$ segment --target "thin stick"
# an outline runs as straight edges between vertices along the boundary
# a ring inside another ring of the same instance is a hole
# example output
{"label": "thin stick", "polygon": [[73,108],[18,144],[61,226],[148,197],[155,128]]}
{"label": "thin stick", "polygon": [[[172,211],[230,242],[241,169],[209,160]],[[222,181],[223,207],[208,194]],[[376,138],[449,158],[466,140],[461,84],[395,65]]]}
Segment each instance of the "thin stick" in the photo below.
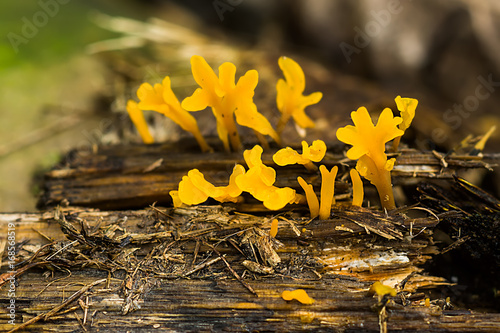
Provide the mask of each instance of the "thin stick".
{"label": "thin stick", "polygon": [[211,247],[214,252],[221,258],[226,265],[229,270],[238,281],[253,294],[258,297],[258,296],[254,289],[244,281],[241,278],[235,270],[234,272],[234,270],[227,261],[216,248],[207,243],[203,242],[208,246]]}
{"label": "thin stick", "polygon": [[9,333],[15,332],[24,328],[33,323],[37,322],[42,319],[47,320],[63,308],[78,298],[90,289],[95,286],[101,283],[106,281],[108,279],[100,279],[84,287],[72,295],[65,301],[51,310],[46,313],[39,314],[39,315],[16,327],[8,332]]}
{"label": "thin stick", "polygon": [[204,263],[198,265],[194,268],[182,276],[186,277],[198,271],[215,263],[221,260],[223,258],[221,257],[217,257],[213,259]]}

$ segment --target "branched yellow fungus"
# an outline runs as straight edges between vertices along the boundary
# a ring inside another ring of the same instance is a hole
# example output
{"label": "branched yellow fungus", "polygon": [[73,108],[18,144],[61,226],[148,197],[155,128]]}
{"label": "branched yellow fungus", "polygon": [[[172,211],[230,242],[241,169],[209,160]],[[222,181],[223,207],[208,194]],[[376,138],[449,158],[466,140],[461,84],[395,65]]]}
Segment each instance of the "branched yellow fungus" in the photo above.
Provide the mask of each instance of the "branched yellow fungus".
{"label": "branched yellow fungus", "polygon": [[[397,96],[395,100],[397,107],[400,112],[402,120],[398,127],[404,132],[409,128],[413,119],[415,115],[416,108],[418,104],[418,100],[411,98],[402,98],[401,96]],[[394,139],[393,144],[393,150],[397,152],[400,142],[401,136],[399,136]]]}
{"label": "branched yellow fungus", "polygon": [[244,158],[249,168],[249,169],[246,173],[236,176],[236,185],[242,190],[248,192],[257,199],[263,202],[264,206],[268,209],[273,210],[277,210],[282,208],[289,203],[295,203],[300,200],[300,196],[296,195],[295,190],[289,187],[279,188],[273,185],[276,178],[276,174],[274,169],[263,164],[261,158],[263,150],[258,144],[255,147],[244,152]]}
{"label": "branched yellow fungus", "polygon": [[145,144],[150,144],[155,142],[149,131],[146,121],[144,117],[143,112],[138,106],[136,102],[132,100],[128,100],[126,108],[129,116]]}
{"label": "branched yellow fungus", "polygon": [[171,82],[168,76],[163,79],[162,84],[156,84],[152,86],[148,83],[141,84],[137,91],[137,95],[140,101],[136,106],[143,111],[148,110],[155,111],[161,113],[176,123],[184,130],[189,132],[193,135],[204,152],[212,150],[210,148],[200,133],[196,120],[190,113],[181,107],[180,103],[171,88]]}
{"label": "branched yellow fungus", "polygon": [[357,170],[351,168],[350,172],[350,176],[352,181],[353,189],[353,198],[352,205],[361,207],[363,202],[364,194],[364,192],[363,183]]}
{"label": "branched yellow fungus", "polygon": [[311,128],[315,126],[314,122],[307,116],[304,109],[308,106],[318,103],[322,97],[322,92],[315,92],[307,96],[303,95],[305,87],[305,78],[303,70],[293,59],[282,56],[278,62],[279,66],[283,72],[285,80],[279,79],[276,86],[277,92],[277,107],[281,113],[281,117],[277,126],[277,131],[280,135],[289,119],[292,117],[297,125],[303,128]]}
{"label": "branched yellow fungus", "polygon": [[389,286],[385,285],[384,285],[379,281],[375,281],[377,282],[373,283],[369,290],[369,294],[376,294],[380,297],[382,297],[386,295],[395,296],[397,295],[397,291],[393,288]]}
{"label": "branched yellow fungus", "polygon": [[355,126],[349,125],[345,127],[338,129],[336,134],[338,139],[343,142],[354,146],[347,151],[347,158],[354,160],[359,159],[356,167],[357,171],[365,178],[369,180],[377,189],[381,202],[383,208],[390,210],[396,208],[394,199],[390,172],[394,165],[395,159],[388,160],[385,151],[385,143],[405,133],[396,126],[403,120],[399,117],[394,117],[391,110],[388,108],[384,109],[380,115],[376,126],[375,127],[366,108],[361,107],[351,113],[351,117]]}
{"label": "branched yellow fungus", "polygon": [[325,143],[321,140],[315,140],[309,147],[306,141],[302,141],[302,154],[300,154],[292,148],[288,147],[279,150],[273,155],[273,159],[276,164],[280,166],[283,166],[295,164],[301,164],[305,166],[308,170],[312,171],[316,171],[317,167],[311,162],[320,162],[324,157],[326,153],[327,148]]}
{"label": "branched yellow fungus", "polygon": [[486,144],[486,143],[496,129],[496,127],[495,125],[491,127],[490,128],[481,138],[474,146],[474,150],[477,152],[481,152],[484,148]]}
{"label": "branched yellow fungus", "polygon": [[332,167],[330,172],[323,164],[319,168],[322,177],[321,192],[321,196],[319,214],[319,218],[323,220],[328,219],[330,215],[332,204],[335,204],[334,192],[334,188],[335,178],[337,174],[338,170],[337,166]]}
{"label": "branched yellow fungus", "polygon": [[318,198],[316,194],[313,189],[313,186],[307,183],[306,182],[302,177],[298,177],[297,179],[300,185],[304,191],[305,192],[308,205],[310,211],[311,219],[313,219],[319,215],[319,210],[320,206]]}
{"label": "branched yellow fungus", "polygon": [[195,80],[201,88],[196,89],[192,96],[185,98],[182,103],[182,107],[190,111],[196,111],[203,110],[207,107],[211,107],[217,122],[217,130],[219,137],[223,143],[226,151],[241,149],[241,143],[235,122],[235,117],[238,124],[249,127],[262,134],[271,136],[275,141],[279,142],[279,137],[267,119],[257,111],[257,108],[253,101],[254,90],[258,82],[258,73],[254,70],[249,70],[235,83],[235,78],[236,68],[234,64],[227,62],[222,64],[219,68],[219,78],[214,72],[203,57],[194,55],[191,59],[192,72]]}
{"label": "branched yellow fungus", "polygon": [[286,290],[282,292],[282,298],[286,301],[296,300],[303,304],[307,304],[308,305],[312,304],[316,301],[310,297],[305,290],[301,289],[297,289],[290,291],[291,290]]}
{"label": "branched yellow fungus", "polygon": [[237,202],[238,198],[242,191],[236,184],[236,180],[237,176],[244,174],[246,169],[241,165],[237,164],[233,169],[228,186],[216,187],[205,179],[203,174],[197,169],[193,169],[188,172],[188,175],[183,177],[179,185],[178,191],[171,191],[170,194],[173,200],[174,206],[178,208],[181,204],[192,205],[200,204],[211,197],[220,202]]}

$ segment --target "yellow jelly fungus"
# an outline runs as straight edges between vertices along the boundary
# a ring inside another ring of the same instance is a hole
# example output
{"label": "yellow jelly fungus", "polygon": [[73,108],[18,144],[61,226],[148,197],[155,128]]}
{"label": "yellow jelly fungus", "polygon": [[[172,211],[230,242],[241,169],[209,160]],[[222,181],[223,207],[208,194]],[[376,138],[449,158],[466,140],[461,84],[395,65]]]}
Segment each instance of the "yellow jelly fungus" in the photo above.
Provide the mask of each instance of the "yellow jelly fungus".
{"label": "yellow jelly fungus", "polygon": [[145,144],[150,144],[155,142],[149,131],[146,121],[144,117],[143,112],[138,106],[136,102],[132,100],[128,100],[126,108],[129,116],[140,135],[142,139]]}
{"label": "yellow jelly fungus", "polygon": [[338,170],[337,166],[332,167],[330,172],[324,165],[320,165],[319,169],[322,176],[321,193],[320,205],[319,212],[319,218],[322,220],[329,219],[332,205],[335,203],[334,194],[334,188],[335,178],[337,174]]}
{"label": "yellow jelly fungus", "polygon": [[173,206],[176,208],[181,207],[183,204],[179,196],[178,190],[173,190],[169,192],[169,193],[172,198]]}
{"label": "yellow jelly fungus", "polygon": [[138,104],[139,109],[144,110],[149,110],[158,112],[169,118],[177,124],[184,130],[190,132],[195,138],[203,151],[210,151],[211,149],[206,142],[200,132],[195,118],[186,110],[182,108],[180,103],[171,88],[171,81],[168,76],[163,79],[161,84],[158,83],[152,86],[148,83],[141,84],[137,91],[137,95],[140,101]]}
{"label": "yellow jelly fungus", "polygon": [[309,146],[306,141],[302,141],[302,154],[289,147],[284,148],[278,151],[273,155],[273,159],[276,164],[280,166],[283,166],[295,164],[301,164],[305,166],[308,170],[312,171],[316,171],[317,169],[315,165],[311,162],[320,162],[324,157],[326,153],[327,148],[325,143],[321,140],[316,140]]}
{"label": "yellow jelly fungus", "polygon": [[[413,119],[415,115],[416,108],[418,104],[418,100],[411,98],[402,98],[401,96],[397,96],[395,100],[397,107],[401,115],[402,121],[398,126],[400,130],[405,131],[409,128]],[[394,139],[393,144],[393,150],[397,152],[401,137],[400,135]]]}
{"label": "yellow jelly fungus", "polygon": [[363,183],[357,170],[351,168],[350,172],[350,176],[352,181],[353,189],[353,198],[352,205],[361,207],[363,202],[364,194],[364,192]]}
{"label": "yellow jelly fungus", "polygon": [[297,289],[290,291],[291,290],[286,290],[282,292],[282,298],[286,301],[296,300],[303,304],[305,304],[309,305],[314,303],[316,301],[309,296],[305,290],[301,289]]}
{"label": "yellow jelly fungus", "polygon": [[377,282],[373,283],[369,290],[370,295],[371,294],[376,294],[381,297],[384,296],[388,294],[391,296],[396,296],[397,294],[396,290],[393,288],[389,286],[384,285],[379,281],[375,281]]}
{"label": "yellow jelly fungus", "polygon": [[307,183],[306,182],[302,177],[298,177],[297,179],[300,185],[304,191],[305,192],[308,205],[310,211],[311,219],[316,218],[319,214],[319,208],[320,206],[318,198],[316,194],[313,189],[313,186]]}
{"label": "yellow jelly fungus", "polygon": [[394,165],[395,159],[388,160],[385,151],[385,143],[405,133],[396,126],[403,120],[399,117],[394,117],[391,110],[388,108],[384,109],[380,115],[376,126],[375,127],[366,108],[360,107],[358,110],[351,113],[351,117],[355,126],[349,125],[342,128],[338,129],[336,134],[338,139],[343,142],[354,146],[347,151],[347,158],[354,160],[359,159],[356,168],[360,175],[369,180],[377,189],[381,202],[383,208],[390,210],[395,208],[390,172]]}
{"label": "yellow jelly fungus", "polygon": [[283,72],[285,80],[279,79],[276,86],[277,92],[277,107],[282,114],[277,127],[277,131],[280,135],[287,123],[292,116],[297,125],[303,128],[311,128],[315,126],[314,122],[307,116],[304,109],[308,106],[318,103],[322,97],[322,92],[315,92],[307,96],[303,95],[305,87],[305,78],[303,70],[293,59],[282,56],[278,62],[279,66]]}
{"label": "yellow jelly fungus", "polygon": [[179,188],[177,193],[174,191],[170,192],[175,207],[178,207],[180,202],[187,205],[194,205],[202,203],[211,197],[220,202],[237,202],[238,198],[242,191],[236,185],[236,177],[245,173],[244,166],[236,164],[233,169],[228,186],[217,187],[205,180],[204,175],[197,169],[190,170],[187,176],[184,176],[179,184]]}
{"label": "yellow jelly fungus", "polygon": [[483,135],[481,139],[475,144],[474,149],[479,152],[481,152],[484,148],[486,144],[486,143],[496,129],[496,126],[492,126],[487,132],[487,133]]}
{"label": "yellow jelly fungus", "polygon": [[273,238],[275,238],[278,232],[278,221],[277,219],[273,219],[272,224],[271,222],[270,236]]}
{"label": "yellow jelly fungus", "polygon": [[263,135],[270,135],[275,141],[279,142],[279,137],[267,119],[257,111],[257,108],[253,102],[254,90],[258,82],[258,73],[254,70],[249,70],[235,83],[235,78],[236,68],[234,64],[227,62],[222,64],[219,68],[219,78],[214,72],[203,57],[194,55],[191,59],[192,72],[195,80],[201,88],[196,89],[192,96],[185,98],[182,103],[182,107],[190,111],[196,111],[203,110],[207,107],[211,107],[217,122],[217,131],[226,151],[235,150],[239,150],[241,146],[240,138],[235,123],[235,117],[238,124],[251,128]]}
{"label": "yellow jelly fungus", "polygon": [[263,202],[264,206],[268,209],[273,210],[277,210],[282,208],[289,203],[295,203],[300,200],[300,196],[296,195],[295,190],[288,187],[280,188],[273,186],[276,178],[276,174],[274,169],[263,164],[261,158],[263,150],[258,144],[255,147],[244,152],[244,158],[249,168],[245,173],[237,176],[236,179],[236,184],[241,190],[249,193],[257,199]]}

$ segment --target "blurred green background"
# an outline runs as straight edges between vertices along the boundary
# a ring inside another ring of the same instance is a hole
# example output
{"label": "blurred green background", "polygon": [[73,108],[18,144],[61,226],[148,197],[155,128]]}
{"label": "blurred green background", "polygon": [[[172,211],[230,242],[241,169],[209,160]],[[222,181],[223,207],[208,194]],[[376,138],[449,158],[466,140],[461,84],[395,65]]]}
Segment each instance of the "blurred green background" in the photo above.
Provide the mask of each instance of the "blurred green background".
{"label": "blurred green background", "polygon": [[[36,186],[32,185],[32,176],[36,170],[55,164],[62,154],[71,148],[89,141],[89,133],[101,122],[101,116],[95,114],[92,96],[98,91],[106,89],[102,65],[93,57],[86,53],[85,48],[90,43],[114,37],[113,33],[99,28],[90,21],[91,14],[97,11],[113,15],[120,15],[142,19],[148,13],[143,9],[125,1],[70,1],[64,5],[56,1],[43,1],[43,3],[52,3],[51,10],[57,11],[53,3],[58,5],[57,12],[53,17],[39,13],[45,12],[38,1],[2,1],[0,5],[1,34],[3,38],[0,51],[0,212],[34,210]],[[18,53],[10,41],[14,38],[23,38],[23,30],[26,20],[33,22],[34,17],[39,20],[40,27],[35,27],[38,31],[18,45]]]}

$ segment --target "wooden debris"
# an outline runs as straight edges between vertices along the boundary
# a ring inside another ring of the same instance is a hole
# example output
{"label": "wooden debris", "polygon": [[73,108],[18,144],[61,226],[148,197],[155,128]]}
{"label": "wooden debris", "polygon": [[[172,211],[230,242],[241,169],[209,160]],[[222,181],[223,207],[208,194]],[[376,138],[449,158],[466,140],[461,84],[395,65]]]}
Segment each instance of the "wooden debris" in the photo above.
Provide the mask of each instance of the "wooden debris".
{"label": "wooden debris", "polygon": [[[217,185],[226,184],[230,171],[236,163],[245,164],[241,153],[228,154],[222,153],[201,154],[189,152],[196,143],[188,140],[174,144],[167,144],[101,147],[97,153],[78,151],[71,152],[63,163],[47,173],[42,185],[43,193],[37,205],[41,208],[52,207],[65,201],[76,206],[87,206],[105,209],[129,209],[135,207],[146,207],[155,202],[161,205],[171,205],[170,191],[176,189],[182,177],[191,169],[198,168]],[[490,168],[500,162],[500,154],[485,154],[481,157],[465,155],[452,155],[446,156],[412,150],[402,150],[392,173],[395,184],[401,184],[407,180],[424,179],[453,179],[453,175],[458,169],[475,168]],[[279,168],[276,186],[281,187],[285,186],[300,189],[296,181],[297,175],[304,174],[303,166],[291,166],[284,168]],[[342,155],[328,154],[323,162],[329,168],[335,165],[354,166],[354,161],[345,160]],[[335,190],[337,199],[345,198],[350,190],[346,182],[336,181]],[[263,160],[267,165],[275,166],[272,157],[275,149],[263,154]],[[320,181],[319,177],[313,176],[305,179],[314,186],[319,187]],[[212,146],[217,143],[209,142]]]}

